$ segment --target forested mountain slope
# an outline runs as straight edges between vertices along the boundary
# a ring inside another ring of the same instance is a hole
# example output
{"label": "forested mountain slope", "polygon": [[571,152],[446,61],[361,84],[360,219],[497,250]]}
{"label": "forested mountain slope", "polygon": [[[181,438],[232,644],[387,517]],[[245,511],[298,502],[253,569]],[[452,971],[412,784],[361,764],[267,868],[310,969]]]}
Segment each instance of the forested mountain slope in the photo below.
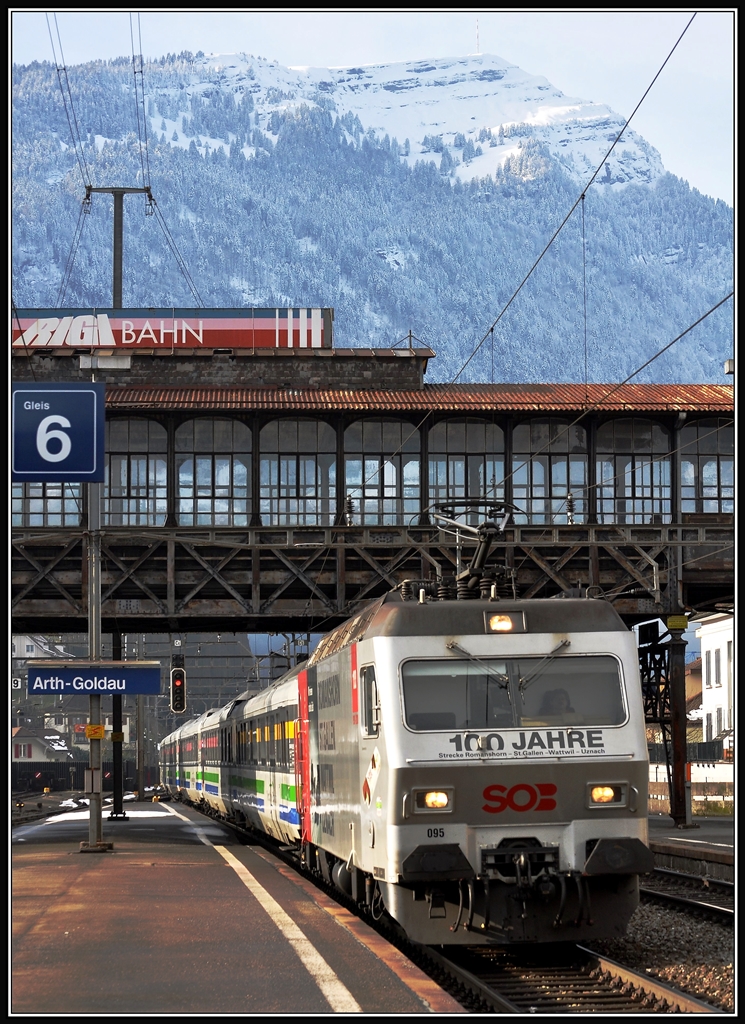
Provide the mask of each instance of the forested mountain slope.
{"label": "forested mountain slope", "polygon": [[[452,380],[578,197],[592,160],[622,123],[609,111],[575,106],[505,62],[474,67],[466,60],[451,83],[440,64],[425,65],[432,84],[377,70],[371,81],[376,100],[364,105],[365,70],[288,69],[242,55],[232,64],[183,53],[144,65],[148,144],[146,160],[136,134],[134,80],[130,61],[101,62],[68,69],[89,180],[96,186],[149,184],[205,306],[333,306],[338,346],[389,346],[412,334],[437,352],[426,379]],[[584,205],[587,296],[587,377],[597,382],[622,380],[730,291],[733,277],[733,211],[664,171],[653,148],[635,135],[600,182],[589,189]],[[85,191],[53,65],[14,67],[12,216],[13,300],[18,307],[55,307]],[[460,380],[580,381],[586,378],[581,206]],[[196,306],[155,218],[146,216],[143,196],[125,198],[124,306]],[[732,303],[726,304],[635,379],[653,381],[722,381],[722,362],[733,354]],[[95,195],[62,304],[69,306],[111,305],[112,199]],[[505,119],[505,99],[495,88],[510,85],[511,75],[531,106],[528,120]],[[445,130],[433,135],[437,112],[415,117],[397,94],[408,89],[422,108],[436,92]],[[410,132],[403,140],[386,131],[386,117]],[[420,65],[401,65],[410,76]]]}

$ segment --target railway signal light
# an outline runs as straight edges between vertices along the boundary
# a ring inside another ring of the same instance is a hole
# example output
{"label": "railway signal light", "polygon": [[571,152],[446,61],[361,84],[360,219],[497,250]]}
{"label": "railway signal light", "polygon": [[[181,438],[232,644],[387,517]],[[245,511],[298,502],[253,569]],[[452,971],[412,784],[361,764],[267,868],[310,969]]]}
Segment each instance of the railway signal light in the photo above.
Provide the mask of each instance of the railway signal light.
{"label": "railway signal light", "polygon": [[186,710],[186,674],[184,668],[172,668],[170,680],[170,704],[171,710],[175,713],[184,713]]}

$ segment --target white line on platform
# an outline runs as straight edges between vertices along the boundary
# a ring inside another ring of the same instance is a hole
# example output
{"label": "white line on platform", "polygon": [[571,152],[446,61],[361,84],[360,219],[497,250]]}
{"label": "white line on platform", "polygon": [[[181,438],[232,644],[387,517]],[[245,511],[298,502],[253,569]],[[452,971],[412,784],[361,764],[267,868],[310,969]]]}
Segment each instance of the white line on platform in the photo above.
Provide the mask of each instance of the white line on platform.
{"label": "white line on platform", "polygon": [[346,987],[304,934],[272,896],[262,887],[247,868],[225,847],[215,846],[216,850],[233,869],[295,950],[305,967],[313,978],[328,1002],[333,1012],[348,1013],[359,1013],[363,1011]]}
{"label": "white line on platform", "polygon": [[733,849],[733,844],[719,843],[707,840],[698,840],[681,837],[667,836],[660,838],[654,836],[650,836],[650,841],[657,842],[677,842],[694,845],[698,845],[714,847],[720,847],[724,849]]}
{"label": "white line on platform", "polygon": [[[204,844],[210,846],[214,845],[206,834],[207,830],[201,827],[200,825],[167,804],[163,805],[163,807],[167,812],[187,822],[193,829],[198,839]],[[218,826],[212,826],[209,830],[214,834],[225,835],[224,831]]]}

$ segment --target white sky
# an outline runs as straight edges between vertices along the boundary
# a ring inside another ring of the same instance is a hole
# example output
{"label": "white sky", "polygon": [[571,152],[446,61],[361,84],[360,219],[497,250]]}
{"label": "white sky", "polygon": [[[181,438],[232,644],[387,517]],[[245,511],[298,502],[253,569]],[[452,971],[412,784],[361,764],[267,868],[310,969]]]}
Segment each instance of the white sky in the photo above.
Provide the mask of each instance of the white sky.
{"label": "white sky", "polygon": [[[567,95],[604,103],[628,118],[691,17],[694,10],[486,10],[426,12],[377,9],[349,11],[291,9],[242,12],[214,9],[148,10],[139,14],[143,54],[153,57],[183,50],[226,53],[243,51],[288,65],[339,66],[457,56],[476,52],[478,19],[479,52],[497,54],[532,74],[542,75]],[[658,149],[666,168],[706,194],[733,204],[734,152],[734,84],[736,9],[700,11],[632,122],[632,127]],[[91,11],[59,10],[56,15],[66,64],[131,55],[130,12],[117,8]],[[22,64],[54,58],[43,10],[9,9],[11,61]],[[131,18],[137,40],[137,15]]]}

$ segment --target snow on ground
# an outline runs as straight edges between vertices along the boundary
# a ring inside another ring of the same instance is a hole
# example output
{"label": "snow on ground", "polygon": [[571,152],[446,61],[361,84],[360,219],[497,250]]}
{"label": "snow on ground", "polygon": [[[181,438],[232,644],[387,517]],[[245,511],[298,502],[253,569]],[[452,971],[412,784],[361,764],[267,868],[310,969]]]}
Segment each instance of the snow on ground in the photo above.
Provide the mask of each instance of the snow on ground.
{"label": "snow on ground", "polygon": [[[411,165],[420,159],[441,163],[442,153],[424,144],[425,137],[438,138],[457,164],[455,173],[462,181],[491,174],[519,149],[519,142],[530,137],[544,143],[577,179],[585,179],[598,165],[625,122],[605,104],[566,96],[543,77],[529,74],[499,56],[481,54],[456,58],[339,68],[289,67],[241,52],[233,55],[216,54],[194,59],[191,94],[220,87],[240,95],[251,93],[255,107],[253,120],[266,132],[271,114],[306,104],[324,106],[340,116],[349,113],[358,116],[364,130],[373,130],[378,137],[395,138],[402,147],[409,140],[409,153],[401,158]],[[650,182],[665,173],[658,152],[635,133],[628,130],[598,182],[618,187],[630,181]],[[183,133],[183,117],[175,121],[157,114],[152,120],[153,130],[174,146],[188,148],[193,140]],[[200,153],[220,148],[229,150],[225,140],[201,137],[195,140]],[[463,139],[481,147],[482,153],[469,161],[462,160]],[[243,147],[247,158],[255,154],[253,147]],[[456,147],[456,134],[462,137]]]}

